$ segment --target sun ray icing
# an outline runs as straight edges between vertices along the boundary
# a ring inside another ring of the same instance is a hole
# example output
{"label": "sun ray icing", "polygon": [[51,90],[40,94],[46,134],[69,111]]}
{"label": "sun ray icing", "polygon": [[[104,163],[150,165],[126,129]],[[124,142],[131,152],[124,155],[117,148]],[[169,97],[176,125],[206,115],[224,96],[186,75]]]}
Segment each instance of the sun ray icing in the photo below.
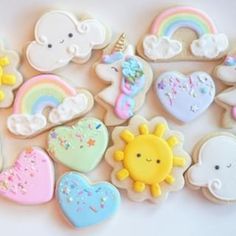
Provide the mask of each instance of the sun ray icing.
{"label": "sun ray icing", "polygon": [[147,125],[148,124],[142,124],[139,126],[139,130],[140,134],[145,135],[149,134],[149,129]]}
{"label": "sun ray icing", "polygon": [[130,131],[126,129],[127,130],[122,131],[120,135],[121,138],[127,143],[131,142],[134,138],[134,136]]}
{"label": "sun ray icing", "polygon": [[185,164],[185,159],[181,157],[177,156],[174,156],[173,161],[173,165],[179,167],[183,167]]}
{"label": "sun ray icing", "polygon": [[164,134],[166,130],[166,125],[162,123],[163,124],[158,124],[155,129],[154,134],[155,136],[156,134],[156,136],[161,138]]}
{"label": "sun ray icing", "polygon": [[179,143],[178,139],[176,138],[178,137],[172,136],[170,137],[166,140],[168,144],[171,149]]}

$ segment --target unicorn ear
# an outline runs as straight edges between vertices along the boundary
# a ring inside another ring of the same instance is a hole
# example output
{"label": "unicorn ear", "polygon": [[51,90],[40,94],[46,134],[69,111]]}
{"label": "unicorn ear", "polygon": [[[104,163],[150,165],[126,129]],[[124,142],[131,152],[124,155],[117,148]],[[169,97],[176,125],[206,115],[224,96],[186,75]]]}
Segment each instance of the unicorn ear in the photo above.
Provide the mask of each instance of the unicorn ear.
{"label": "unicorn ear", "polygon": [[130,44],[128,45],[127,46],[123,53],[128,56],[132,56],[135,55],[135,50],[133,46],[133,45]]}

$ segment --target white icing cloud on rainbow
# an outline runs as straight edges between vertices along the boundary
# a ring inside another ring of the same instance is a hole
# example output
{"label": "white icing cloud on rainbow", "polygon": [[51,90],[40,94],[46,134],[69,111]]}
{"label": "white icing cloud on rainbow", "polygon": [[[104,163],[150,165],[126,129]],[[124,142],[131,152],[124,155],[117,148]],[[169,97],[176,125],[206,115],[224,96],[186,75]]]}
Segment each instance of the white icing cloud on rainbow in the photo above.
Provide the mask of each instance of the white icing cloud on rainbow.
{"label": "white icing cloud on rainbow", "polygon": [[179,54],[182,50],[182,45],[179,41],[170,39],[166,37],[158,37],[158,36],[151,34],[153,35],[148,35],[144,38],[143,43],[144,52],[146,56],[152,60],[162,59],[166,59],[171,58]]}
{"label": "white icing cloud on rainbow", "polygon": [[188,174],[190,183],[196,186],[209,188],[208,189],[213,196],[221,200],[228,201],[235,201],[236,199],[236,142],[236,138],[231,135],[220,134],[220,135],[216,136],[209,139],[202,145],[199,151],[198,163],[190,168]]}
{"label": "white icing cloud on rainbow", "polygon": [[92,49],[97,49],[103,47],[107,40],[106,37],[106,27],[96,19],[89,19],[78,21],[71,15],[66,12],[60,11],[51,11],[51,12],[44,14],[38,21],[35,28],[35,35],[36,41],[33,41],[27,48],[26,56],[29,62],[34,68],[40,71],[52,71],[69,63],[73,58],[77,61],[85,61],[89,59]]}
{"label": "white icing cloud on rainbow", "polygon": [[44,128],[47,124],[46,118],[43,115],[39,114],[32,115],[24,114],[12,114],[12,115],[8,117],[7,124],[9,130],[13,133],[17,135],[29,136]]}
{"label": "white icing cloud on rainbow", "polygon": [[88,107],[89,103],[88,99],[86,95],[81,93],[74,97],[70,97],[65,99],[62,104],[61,104],[57,107],[52,109],[49,114],[49,121],[54,124],[59,124],[65,121],[67,121],[72,119],[82,113],[86,111]]}
{"label": "white icing cloud on rainbow", "polygon": [[228,40],[225,34],[204,34],[198,39],[194,40],[191,44],[191,49],[192,53],[196,56],[205,57],[211,59],[215,58],[221,53],[228,49],[229,44]]}
{"label": "white icing cloud on rainbow", "polygon": [[[89,100],[90,94],[82,93],[82,92],[73,97],[69,97],[65,98],[63,102],[57,107],[52,109],[49,113],[49,118],[48,116],[49,121],[53,124],[60,124],[66,121],[68,121],[88,111],[90,104]],[[47,120],[45,116],[39,113],[34,115],[24,114],[13,114],[8,117],[7,124],[9,130],[13,133],[17,135],[28,136],[32,135],[43,129],[47,126]]]}

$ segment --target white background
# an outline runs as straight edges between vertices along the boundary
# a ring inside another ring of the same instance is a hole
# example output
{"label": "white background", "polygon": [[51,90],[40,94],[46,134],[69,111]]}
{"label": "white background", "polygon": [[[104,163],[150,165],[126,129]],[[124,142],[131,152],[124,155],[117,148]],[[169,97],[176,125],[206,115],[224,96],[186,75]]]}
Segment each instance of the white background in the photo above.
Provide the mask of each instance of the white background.
{"label": "white background", "polygon": [[[71,227],[60,214],[56,200],[42,206],[21,206],[0,197],[0,235],[42,235],[54,235],[58,236],[65,235],[104,235],[134,235],[138,236],[179,235],[183,236],[206,235],[225,235],[230,236],[236,235],[236,205],[215,205],[204,198],[200,191],[192,191],[186,187],[181,191],[171,194],[165,203],[157,206],[147,202],[137,203],[128,200],[125,192],[122,192],[122,204],[115,217],[99,225],[84,229],[77,230]],[[22,63],[21,70],[26,80],[37,73],[28,66],[23,56],[26,43],[33,39],[33,31],[36,20],[44,13],[51,9],[64,9],[77,14],[85,11],[106,23],[112,28],[114,36],[126,31],[131,43],[136,44],[139,39],[148,28],[154,18],[163,8],[170,7],[176,4],[187,4],[201,9],[208,13],[214,20],[220,31],[226,33],[232,41],[236,38],[235,17],[236,1],[232,0],[190,0],[180,1],[162,0],[121,0],[117,1],[107,0],[66,0],[62,1],[50,0],[0,0],[0,38],[4,41],[6,46],[22,53]],[[151,88],[145,106],[141,112],[148,119],[158,114],[166,117],[172,128],[182,131],[186,136],[185,148],[191,153],[195,143],[204,135],[211,131],[220,130],[220,121],[223,110],[214,104],[200,117],[189,124],[183,125],[176,124],[163,110],[159,105]],[[11,109],[0,111],[0,126],[4,139],[4,168],[11,166],[20,151],[25,147],[32,145],[37,145],[45,147],[47,133],[31,140],[17,140],[6,131],[6,117],[11,113]],[[99,57],[97,53],[87,65],[79,66],[73,63],[57,72],[67,78],[73,85],[88,87],[95,95],[103,86],[95,75],[91,66]],[[211,73],[216,63],[186,63],[175,63],[152,65],[155,77],[162,71],[175,69],[185,73],[198,70],[204,70]],[[104,161],[89,175],[92,180],[108,180],[111,169]],[[102,119],[104,112],[97,104],[91,113]],[[56,165],[56,171],[57,177],[66,170],[60,165]],[[216,79],[217,91],[223,89],[222,85]]]}

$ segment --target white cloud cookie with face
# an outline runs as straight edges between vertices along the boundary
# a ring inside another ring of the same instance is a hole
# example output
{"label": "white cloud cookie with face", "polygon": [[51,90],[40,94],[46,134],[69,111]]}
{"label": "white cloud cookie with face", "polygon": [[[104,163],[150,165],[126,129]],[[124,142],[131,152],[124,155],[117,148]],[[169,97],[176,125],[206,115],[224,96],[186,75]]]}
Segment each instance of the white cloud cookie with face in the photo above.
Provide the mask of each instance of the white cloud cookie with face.
{"label": "white cloud cookie with face", "polygon": [[188,180],[191,185],[202,188],[204,193],[210,200],[214,200],[220,202],[231,202],[236,201],[236,137],[228,133],[217,133],[219,134],[212,135],[202,141],[200,147],[195,151],[197,162],[188,170],[187,175]]}
{"label": "white cloud cookie with face", "polygon": [[90,58],[92,50],[102,48],[107,44],[110,39],[110,36],[107,29],[102,23],[95,19],[90,19],[78,20],[69,13],[62,11],[52,11],[43,15],[38,21],[35,28],[35,41],[31,42],[27,47],[26,56],[31,66],[35,68],[36,70],[44,72],[49,72],[64,66],[72,60],[81,63],[85,62]]}

